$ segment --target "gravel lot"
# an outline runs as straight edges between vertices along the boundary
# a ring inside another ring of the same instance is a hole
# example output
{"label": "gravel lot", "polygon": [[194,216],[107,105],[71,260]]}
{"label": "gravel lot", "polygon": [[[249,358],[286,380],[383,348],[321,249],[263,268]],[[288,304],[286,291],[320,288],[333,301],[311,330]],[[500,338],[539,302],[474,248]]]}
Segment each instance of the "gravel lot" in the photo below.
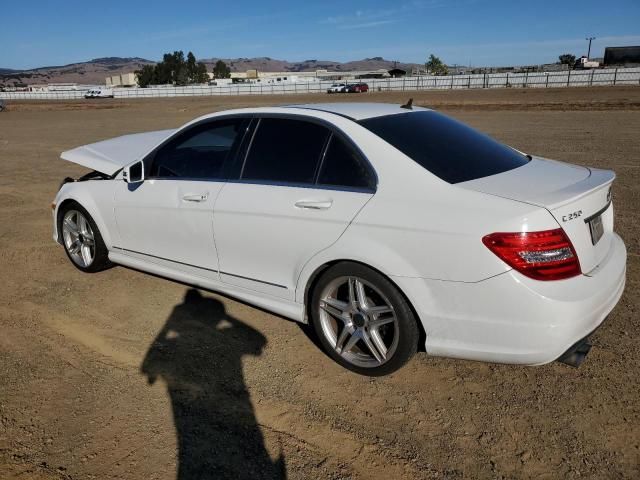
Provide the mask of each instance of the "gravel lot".
{"label": "gravel lot", "polygon": [[[126,101],[113,100],[59,103],[11,103],[0,119],[0,477],[28,479],[83,478],[118,479],[275,478],[285,473],[290,478],[640,478],[640,350],[638,341],[640,301],[640,87],[567,89],[381,93],[337,96],[205,97]],[[174,127],[205,112],[239,106],[345,100],[403,102],[412,95],[416,104],[436,107],[526,152],[577,163],[613,169],[619,174],[614,189],[617,229],[629,249],[627,288],[619,304],[593,338],[594,348],[580,370],[557,363],[529,368],[434,358],[420,353],[408,366],[390,377],[370,379],[342,370],[319,351],[298,325],[235,301],[209,292],[194,293],[186,286],[119,267],[94,275],[81,274],[68,262],[61,247],[51,241],[50,203],[62,177],[82,175],[83,168],[58,160],[61,150],[125,133]],[[173,345],[153,339],[169,330],[179,341]]]}

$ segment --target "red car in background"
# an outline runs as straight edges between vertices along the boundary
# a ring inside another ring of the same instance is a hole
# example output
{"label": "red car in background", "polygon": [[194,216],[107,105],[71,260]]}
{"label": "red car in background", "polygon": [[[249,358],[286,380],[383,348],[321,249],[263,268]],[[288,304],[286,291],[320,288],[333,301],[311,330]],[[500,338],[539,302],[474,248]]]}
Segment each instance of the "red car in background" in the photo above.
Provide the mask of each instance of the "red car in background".
{"label": "red car in background", "polygon": [[368,84],[364,83],[357,83],[355,84],[349,84],[346,91],[349,93],[359,93],[368,92],[369,89]]}

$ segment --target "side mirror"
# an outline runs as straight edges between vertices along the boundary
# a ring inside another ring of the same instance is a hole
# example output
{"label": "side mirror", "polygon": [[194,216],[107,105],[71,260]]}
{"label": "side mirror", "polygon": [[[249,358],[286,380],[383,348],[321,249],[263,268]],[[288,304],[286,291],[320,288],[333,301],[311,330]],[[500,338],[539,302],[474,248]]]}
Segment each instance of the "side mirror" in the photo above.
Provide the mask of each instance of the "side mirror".
{"label": "side mirror", "polygon": [[140,183],[144,181],[144,167],[142,161],[138,161],[127,166],[123,170],[123,179],[126,183],[133,184]]}

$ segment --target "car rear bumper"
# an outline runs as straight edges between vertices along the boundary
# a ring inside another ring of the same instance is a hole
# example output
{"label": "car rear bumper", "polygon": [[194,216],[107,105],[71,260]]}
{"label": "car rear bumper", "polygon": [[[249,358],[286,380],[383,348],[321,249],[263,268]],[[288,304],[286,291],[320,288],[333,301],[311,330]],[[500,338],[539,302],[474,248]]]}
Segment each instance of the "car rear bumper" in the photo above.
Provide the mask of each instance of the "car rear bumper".
{"label": "car rear bumper", "polygon": [[548,363],[559,358],[574,344],[598,328],[620,299],[625,286],[626,272],[626,248],[620,237],[614,233],[610,250],[605,260],[589,274],[565,280],[544,282],[530,279],[513,270],[476,283],[454,282],[401,277],[392,277],[409,298],[422,321],[426,334],[426,349],[429,354],[483,361],[535,365]]}

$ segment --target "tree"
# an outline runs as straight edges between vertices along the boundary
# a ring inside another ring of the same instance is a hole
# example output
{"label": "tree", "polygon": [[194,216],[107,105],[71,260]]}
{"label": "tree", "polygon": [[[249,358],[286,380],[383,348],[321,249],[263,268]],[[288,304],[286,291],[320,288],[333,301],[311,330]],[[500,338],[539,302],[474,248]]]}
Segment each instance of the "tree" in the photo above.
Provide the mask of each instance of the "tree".
{"label": "tree", "polygon": [[188,80],[187,76],[185,59],[183,51],[175,51],[172,53],[165,53],[161,62],[156,65],[156,80],[158,84],[186,84]]}
{"label": "tree", "polygon": [[448,69],[446,65],[442,62],[440,58],[432,54],[430,54],[429,58],[425,64],[426,71],[434,75],[448,75]]}
{"label": "tree", "polygon": [[193,83],[207,83],[209,80],[209,78],[206,65],[202,62],[197,62],[196,67],[193,79]]}
{"label": "tree", "polygon": [[206,83],[209,78],[206,69],[206,65],[201,62],[197,62],[195,57],[192,52],[188,52],[186,60],[183,51],[175,51],[172,53],[165,53],[162,60],[154,66],[146,65],[141,69],[135,72],[138,76],[138,83],[140,87],[146,87],[150,85],[159,85],[170,84],[182,86],[197,83]]}
{"label": "tree", "polygon": [[194,55],[190,50],[187,55],[186,65],[188,80],[189,78],[189,83],[193,83],[195,79],[196,71],[196,59]]}
{"label": "tree", "polygon": [[230,69],[223,60],[218,60],[214,66],[213,69],[214,78],[229,78],[230,76]]}
{"label": "tree", "polygon": [[184,86],[190,83],[190,81],[188,73],[188,69],[186,65],[182,65],[178,67],[178,69],[174,77],[174,84],[180,86]]}
{"label": "tree", "polygon": [[576,56],[572,54],[566,53],[559,56],[559,63],[568,65],[570,69],[571,68],[575,65],[576,60]]}
{"label": "tree", "polygon": [[145,65],[139,70],[135,71],[137,77],[138,85],[143,88],[156,83],[156,66],[150,65]]}

